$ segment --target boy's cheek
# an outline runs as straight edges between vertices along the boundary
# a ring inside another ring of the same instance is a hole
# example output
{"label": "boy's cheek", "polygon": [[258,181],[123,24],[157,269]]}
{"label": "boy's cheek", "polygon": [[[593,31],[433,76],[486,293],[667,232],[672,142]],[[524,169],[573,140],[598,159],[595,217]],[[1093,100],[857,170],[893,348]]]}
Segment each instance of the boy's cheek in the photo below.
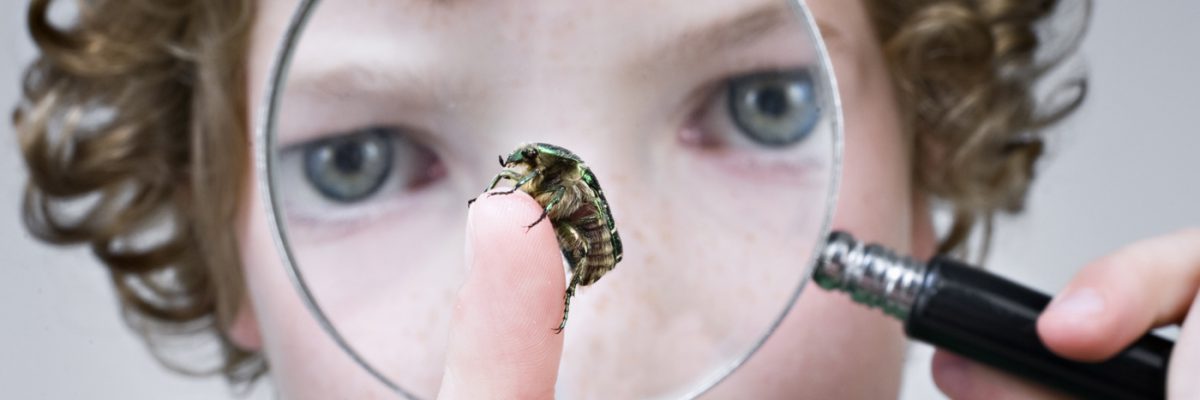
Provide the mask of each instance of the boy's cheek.
{"label": "boy's cheek", "polygon": [[303,304],[286,273],[273,242],[257,190],[250,190],[242,205],[243,214],[237,222],[243,272],[249,300],[253,305],[255,318],[261,338],[263,352],[270,366],[269,374],[282,398],[294,399],[351,398],[384,398],[391,395],[387,389],[344,354],[319,326]]}

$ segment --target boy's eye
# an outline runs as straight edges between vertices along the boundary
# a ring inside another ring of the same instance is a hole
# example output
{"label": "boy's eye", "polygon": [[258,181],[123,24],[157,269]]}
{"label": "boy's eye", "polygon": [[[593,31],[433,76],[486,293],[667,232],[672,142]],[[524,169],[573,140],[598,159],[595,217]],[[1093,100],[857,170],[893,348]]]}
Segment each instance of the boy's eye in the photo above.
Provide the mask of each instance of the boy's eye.
{"label": "boy's eye", "polygon": [[393,167],[393,138],[381,128],[370,128],[360,132],[329,139],[322,140],[305,145],[303,151],[303,161],[306,180],[320,193],[326,198],[339,202],[347,203],[359,201],[375,193],[387,179]]}
{"label": "boy's eye", "polygon": [[728,89],[729,108],[731,117],[742,134],[757,143],[773,147],[782,147],[801,141],[809,135],[820,118],[820,114],[813,81],[807,70],[768,72],[737,77],[730,81]]}
{"label": "boy's eye", "polygon": [[348,204],[364,201],[386,189],[402,191],[419,189],[440,179],[442,170],[440,161],[431,149],[416,141],[412,140],[400,128],[384,127],[370,127],[303,144],[298,147],[304,181],[322,197],[335,203]]}

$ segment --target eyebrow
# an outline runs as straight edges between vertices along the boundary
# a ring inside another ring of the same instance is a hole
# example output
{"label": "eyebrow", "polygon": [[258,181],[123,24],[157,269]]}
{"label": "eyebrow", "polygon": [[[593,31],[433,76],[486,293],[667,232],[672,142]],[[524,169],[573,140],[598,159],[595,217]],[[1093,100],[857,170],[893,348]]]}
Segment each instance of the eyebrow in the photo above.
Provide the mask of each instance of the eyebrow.
{"label": "eyebrow", "polygon": [[429,85],[423,82],[414,71],[409,71],[402,68],[392,68],[382,69],[377,66],[381,61],[357,61],[353,62],[339,62],[315,68],[297,68],[295,75],[286,82],[286,91],[295,94],[300,93],[330,98],[340,99],[364,93],[376,93],[383,94],[403,88],[423,93],[431,91]]}
{"label": "eyebrow", "polygon": [[[339,55],[322,59],[298,59],[292,64],[294,70],[283,84],[281,118],[292,120],[295,125],[281,124],[281,144],[286,146],[322,137],[339,129],[350,129],[332,121],[333,128],[321,122],[327,113],[307,113],[307,107],[321,107],[332,106],[334,110],[355,109],[373,109],[379,107],[364,107],[363,104],[380,104],[390,110],[402,110],[408,116],[425,114],[454,96],[461,96],[469,86],[445,80],[435,74],[429,74],[425,67],[394,60]],[[306,113],[294,117],[295,112]],[[377,123],[390,121],[371,121]]]}
{"label": "eyebrow", "polygon": [[768,4],[697,27],[687,30],[675,40],[665,44],[660,52],[654,54],[675,53],[687,56],[701,56],[747,43],[765,34],[782,27],[787,23],[793,12],[790,6],[781,2],[773,2]]}

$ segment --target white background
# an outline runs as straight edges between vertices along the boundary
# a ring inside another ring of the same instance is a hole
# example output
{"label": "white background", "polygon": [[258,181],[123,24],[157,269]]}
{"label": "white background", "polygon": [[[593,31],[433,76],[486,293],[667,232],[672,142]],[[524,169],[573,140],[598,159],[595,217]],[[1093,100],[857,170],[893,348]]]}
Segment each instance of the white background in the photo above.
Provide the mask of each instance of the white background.
{"label": "white background", "polygon": [[[1200,1],[1165,0],[1149,2],[1115,1],[1099,3],[1079,61],[1087,67],[1092,89],[1084,109],[1056,132],[1025,215],[1000,221],[989,267],[1016,280],[1051,292],[1062,287],[1081,264],[1130,242],[1188,226],[1200,226],[1200,108],[1200,16]],[[0,130],[0,322],[0,397],[18,399],[94,398],[157,399],[223,398],[231,395],[220,379],[183,378],[162,369],[120,321],[106,274],[85,249],[52,249],[32,240],[19,223],[19,206],[24,174],[12,130],[6,122]],[[34,54],[24,26],[25,5],[16,0],[0,3],[0,106],[6,119],[17,96],[19,72]],[[911,354],[903,399],[939,398],[928,375],[929,349],[917,345]],[[257,390],[254,398],[270,398],[270,388]]]}

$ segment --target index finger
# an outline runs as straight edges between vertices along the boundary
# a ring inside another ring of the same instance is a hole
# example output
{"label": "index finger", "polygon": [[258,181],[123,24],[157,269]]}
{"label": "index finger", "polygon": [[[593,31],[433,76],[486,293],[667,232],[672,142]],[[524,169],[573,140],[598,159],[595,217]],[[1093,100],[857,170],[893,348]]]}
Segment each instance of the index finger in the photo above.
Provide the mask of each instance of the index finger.
{"label": "index finger", "polygon": [[550,399],[554,397],[554,390],[564,338],[553,331],[562,317],[565,275],[560,251],[551,223],[544,221],[527,230],[527,226],[541,215],[543,208],[524,192],[517,191],[507,196],[482,196],[470,207],[467,231],[467,262],[470,269],[455,306],[447,363],[439,398],[499,398]]}

